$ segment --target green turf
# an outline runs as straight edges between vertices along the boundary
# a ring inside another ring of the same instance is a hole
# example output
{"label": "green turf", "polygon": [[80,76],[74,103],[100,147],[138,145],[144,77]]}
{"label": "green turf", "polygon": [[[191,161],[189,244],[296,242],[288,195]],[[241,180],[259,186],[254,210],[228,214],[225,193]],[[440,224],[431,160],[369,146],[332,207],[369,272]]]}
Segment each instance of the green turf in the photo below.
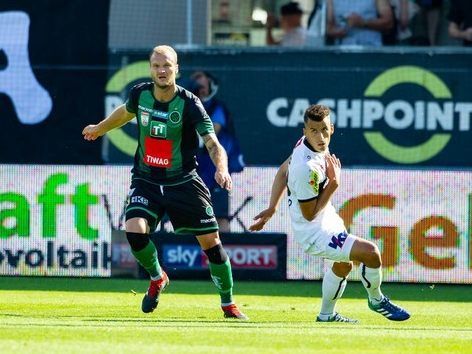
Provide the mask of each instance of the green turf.
{"label": "green turf", "polygon": [[411,312],[413,318],[403,323],[391,322],[368,309],[362,284],[355,282],[349,283],[345,296],[338,304],[338,309],[342,314],[359,319],[362,324],[321,324],[313,321],[320,305],[320,282],[237,282],[235,290],[237,303],[252,320],[247,323],[223,319],[219,306],[219,300],[210,281],[173,281],[162,297],[158,308],[154,313],[146,315],[140,312],[140,302],[148,282],[136,280],[38,278],[0,277],[0,353],[208,353],[309,353],[472,353],[472,298],[470,286],[393,284],[383,284],[384,292]]}

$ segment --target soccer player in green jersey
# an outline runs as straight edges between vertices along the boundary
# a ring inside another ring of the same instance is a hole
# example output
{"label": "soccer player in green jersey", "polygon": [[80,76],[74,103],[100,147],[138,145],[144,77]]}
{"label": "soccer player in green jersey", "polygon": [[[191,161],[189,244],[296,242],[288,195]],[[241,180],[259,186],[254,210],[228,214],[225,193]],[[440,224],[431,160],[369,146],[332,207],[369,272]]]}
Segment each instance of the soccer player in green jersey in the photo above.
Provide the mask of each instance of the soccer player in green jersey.
{"label": "soccer player in green jersey", "polygon": [[221,306],[225,317],[247,320],[247,316],[240,311],[234,302],[232,294],[233,282],[230,262],[219,238],[217,221],[214,215],[209,191],[196,172],[196,154],[198,147],[198,134],[202,139],[216,168],[214,179],[223,188],[231,191],[232,181],[228,171],[226,153],[216,137],[212,123],[201,102],[196,96],[176,84],[176,76],[178,69],[177,52],[170,46],[161,45],[155,47],[150,54],[150,74],[153,82],[142,83],[133,87],[125,104],[119,106],[107,117],[98,124],[85,127],[82,133],[85,140],[94,140],[111,130],[120,127],[136,117],[139,131],[138,145],[135,156],[128,204],[126,210],[126,235],[133,254],[137,260],[149,274],[151,279],[149,288],[142,301],[142,311],[146,313],[152,312],[157,306],[160,294],[169,283],[169,278],[160,266],[154,244],[150,241],[149,233],[154,231],[164,214],[167,213],[176,233],[194,234],[208,258],[211,276],[218,289],[221,299]]}

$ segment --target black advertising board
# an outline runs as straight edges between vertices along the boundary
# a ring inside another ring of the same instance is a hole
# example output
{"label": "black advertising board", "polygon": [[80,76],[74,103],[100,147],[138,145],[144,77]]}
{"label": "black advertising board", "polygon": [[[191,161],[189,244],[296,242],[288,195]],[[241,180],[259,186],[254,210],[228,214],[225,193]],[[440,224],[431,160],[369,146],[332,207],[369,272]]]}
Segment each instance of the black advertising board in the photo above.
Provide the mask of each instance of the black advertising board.
{"label": "black advertising board", "polygon": [[0,118],[2,129],[0,144],[0,163],[35,163],[94,164],[101,163],[101,144],[93,144],[82,139],[81,130],[87,124],[100,121],[104,116],[103,98],[106,79],[109,1],[59,0],[1,0],[0,5]]}

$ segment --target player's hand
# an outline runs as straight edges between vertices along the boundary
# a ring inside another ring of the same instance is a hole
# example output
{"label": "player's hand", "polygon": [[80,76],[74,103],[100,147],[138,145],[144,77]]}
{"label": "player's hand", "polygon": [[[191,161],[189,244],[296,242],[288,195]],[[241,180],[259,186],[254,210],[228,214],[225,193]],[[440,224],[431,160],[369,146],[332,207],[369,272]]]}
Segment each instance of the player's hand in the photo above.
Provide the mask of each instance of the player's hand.
{"label": "player's hand", "polygon": [[326,157],[326,175],[328,178],[330,183],[335,183],[338,185],[340,184],[341,162],[334,154],[327,154]]}
{"label": "player's hand", "polygon": [[226,189],[227,191],[231,191],[232,187],[232,180],[230,175],[227,170],[225,171],[218,171],[218,169],[215,173],[214,177],[216,181],[220,187]]}
{"label": "player's hand", "polygon": [[255,223],[252,224],[249,228],[250,231],[258,231],[262,230],[267,222],[268,222],[275,212],[275,210],[271,208],[269,208],[264,210],[258,214],[254,217]]}
{"label": "player's hand", "polygon": [[82,134],[83,135],[85,140],[91,141],[95,140],[99,137],[103,135],[104,133],[100,130],[98,125],[88,125],[83,129]]}

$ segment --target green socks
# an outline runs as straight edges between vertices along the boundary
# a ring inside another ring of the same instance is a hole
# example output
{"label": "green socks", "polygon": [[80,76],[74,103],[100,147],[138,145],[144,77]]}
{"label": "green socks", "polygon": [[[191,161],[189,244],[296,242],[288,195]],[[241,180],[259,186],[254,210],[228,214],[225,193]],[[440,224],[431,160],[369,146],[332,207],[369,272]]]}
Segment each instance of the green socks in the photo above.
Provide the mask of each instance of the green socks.
{"label": "green socks", "polygon": [[217,288],[219,292],[221,299],[222,305],[228,305],[233,302],[232,295],[233,281],[232,277],[231,264],[228,258],[223,264],[217,264],[209,262],[209,266],[211,277]]}
{"label": "green socks", "polygon": [[149,273],[152,278],[156,278],[161,276],[162,272],[157,256],[157,251],[153,242],[149,240],[149,243],[142,249],[138,251],[131,250],[132,253],[142,267]]}

